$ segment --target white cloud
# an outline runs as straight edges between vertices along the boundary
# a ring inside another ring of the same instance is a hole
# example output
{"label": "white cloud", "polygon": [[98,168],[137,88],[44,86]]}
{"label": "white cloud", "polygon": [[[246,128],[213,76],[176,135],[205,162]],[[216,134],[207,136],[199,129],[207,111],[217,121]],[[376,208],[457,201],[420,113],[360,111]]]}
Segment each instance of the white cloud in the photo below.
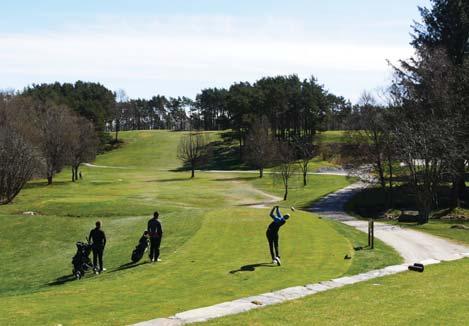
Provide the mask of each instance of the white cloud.
{"label": "white cloud", "polygon": [[[127,84],[129,96],[152,96],[157,88],[164,94],[192,96],[196,95],[184,93],[191,82],[195,87],[189,91],[196,92],[201,87],[228,85],[232,82],[242,80],[253,81],[261,76],[270,75],[297,73],[304,78],[321,71],[321,81],[327,84],[328,70],[331,76],[340,72],[350,80],[350,76],[356,76],[356,84],[346,86],[372,88],[377,85],[366,85],[377,81],[360,80],[366,76],[377,76],[381,74],[385,79],[389,71],[386,59],[393,61],[412,55],[410,47],[395,45],[375,45],[343,39],[336,35],[328,39],[334,32],[322,36],[319,31],[309,32],[305,25],[294,21],[276,19],[272,17],[244,19],[229,17],[176,16],[172,17],[147,17],[137,21],[111,17],[101,18],[98,22],[81,26],[71,25],[59,31],[45,33],[0,35],[0,69],[4,82],[13,81],[30,83],[57,80],[61,81],[78,79],[104,81],[116,88]],[[341,90],[340,85],[332,91],[348,96],[357,97],[362,90]],[[174,89],[178,81],[185,85],[185,90]],[[25,85],[12,85],[20,88]],[[169,90],[164,85],[171,85]]]}

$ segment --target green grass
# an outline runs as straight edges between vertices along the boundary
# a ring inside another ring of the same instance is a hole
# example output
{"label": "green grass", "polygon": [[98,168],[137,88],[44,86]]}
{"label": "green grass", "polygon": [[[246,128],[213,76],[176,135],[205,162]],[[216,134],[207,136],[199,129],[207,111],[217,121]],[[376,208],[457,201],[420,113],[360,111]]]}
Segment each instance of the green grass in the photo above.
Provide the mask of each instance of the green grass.
{"label": "green grass", "polygon": [[316,294],[307,298],[242,314],[211,321],[207,325],[368,325],[460,325],[467,324],[467,302],[469,302],[469,284],[466,280],[469,266],[469,258],[459,261],[427,266],[424,273],[408,272],[402,273]]}
{"label": "green grass", "polygon": [[323,143],[340,143],[344,142],[345,132],[346,131],[341,130],[338,130],[334,131],[326,131],[318,133],[317,138]]}
{"label": "green grass", "polygon": [[[175,151],[181,133],[158,131],[121,133],[126,143],[121,149],[99,156],[95,164],[114,168],[82,167],[84,179],[77,183],[69,182],[69,172],[65,171],[56,177],[52,186],[47,186],[42,179],[29,183],[11,205],[0,207],[0,263],[2,267],[0,277],[0,324],[37,325],[127,324],[240,297],[304,283],[314,282],[381,266],[396,261],[396,255],[388,246],[376,251],[353,252],[354,243],[366,241],[363,234],[332,222],[319,219],[308,213],[297,211],[281,232],[282,267],[260,266],[253,271],[237,271],[243,266],[270,262],[264,230],[269,222],[268,209],[254,209],[242,205],[265,199],[254,187],[277,194],[281,191],[278,186],[272,186],[272,179],[252,179],[234,174],[197,173],[195,180],[189,180],[189,172],[174,172],[180,167]],[[81,281],[70,281],[71,259],[75,250],[75,241],[84,239],[97,218],[101,219],[108,238],[104,261],[108,271],[99,276],[89,275]],[[149,216],[156,208],[160,211],[165,233],[162,245],[162,262],[155,264],[126,265]],[[307,206],[322,196],[350,183],[345,177],[313,176],[307,188],[297,187],[292,189],[291,198],[285,205]],[[24,211],[34,211],[41,215],[23,216]],[[353,260],[343,260],[344,254],[355,254]]]}

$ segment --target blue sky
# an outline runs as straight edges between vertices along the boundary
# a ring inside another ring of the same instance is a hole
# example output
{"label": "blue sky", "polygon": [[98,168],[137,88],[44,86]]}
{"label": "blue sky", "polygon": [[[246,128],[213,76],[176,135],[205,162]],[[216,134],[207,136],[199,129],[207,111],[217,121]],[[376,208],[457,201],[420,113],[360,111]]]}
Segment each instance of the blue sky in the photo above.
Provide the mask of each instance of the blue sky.
{"label": "blue sky", "polygon": [[317,1],[313,0],[269,1],[182,0],[164,1],[135,0],[27,1],[16,0],[2,3],[0,26],[0,88],[20,89],[33,83],[82,80],[100,82],[112,90],[124,89],[130,97],[150,97],[157,94],[194,97],[203,87],[227,87],[235,81],[255,81],[263,76],[295,73],[304,78],[314,75],[332,92],[356,101],[364,90],[372,91],[384,87],[389,83],[390,71],[385,59],[393,61],[413,55],[409,45],[412,20],[419,20],[418,6],[429,6],[428,0],[367,0]]}

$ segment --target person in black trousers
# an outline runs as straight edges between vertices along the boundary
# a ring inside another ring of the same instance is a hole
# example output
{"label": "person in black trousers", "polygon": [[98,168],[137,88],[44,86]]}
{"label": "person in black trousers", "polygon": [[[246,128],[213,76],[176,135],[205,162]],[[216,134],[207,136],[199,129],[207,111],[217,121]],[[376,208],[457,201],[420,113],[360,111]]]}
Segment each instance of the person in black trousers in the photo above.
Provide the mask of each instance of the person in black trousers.
{"label": "person in black trousers", "polygon": [[101,222],[97,220],[96,227],[90,231],[89,240],[92,246],[93,258],[93,262],[94,270],[96,274],[100,273],[105,270],[103,263],[103,254],[106,243],[106,237],[104,232],[101,228]]}
{"label": "person in black trousers", "polygon": [[278,234],[280,227],[284,225],[290,216],[289,214],[282,215],[279,210],[279,206],[274,206],[270,213],[270,217],[274,220],[269,225],[266,232],[266,236],[268,240],[270,252],[272,259],[272,263],[279,265],[281,264],[279,251],[278,246],[279,236]]}
{"label": "person in black trousers", "polygon": [[150,239],[150,250],[149,257],[151,262],[160,261],[162,260],[159,258],[160,252],[160,246],[163,234],[162,226],[158,219],[159,218],[159,214],[156,210],[153,215],[153,218],[148,221],[148,225],[147,229],[149,233]]}

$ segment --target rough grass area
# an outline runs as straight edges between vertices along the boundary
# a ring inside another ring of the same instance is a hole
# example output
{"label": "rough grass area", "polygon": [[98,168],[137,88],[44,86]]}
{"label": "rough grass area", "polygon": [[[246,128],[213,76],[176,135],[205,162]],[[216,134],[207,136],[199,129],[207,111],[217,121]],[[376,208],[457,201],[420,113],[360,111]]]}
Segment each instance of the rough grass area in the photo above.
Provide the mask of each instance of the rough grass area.
{"label": "rough grass area", "polygon": [[[271,264],[264,230],[270,221],[267,209],[252,209],[245,204],[266,200],[256,187],[279,194],[279,186],[272,186],[272,179],[246,179],[237,174],[197,173],[195,179],[189,180],[189,172],[175,172],[181,165],[176,158],[176,147],[181,133],[161,131],[122,132],[125,143],[121,148],[98,157],[95,167],[82,167],[84,180],[72,184],[68,171],[59,174],[50,187],[41,180],[30,182],[12,204],[0,207],[0,266],[0,325],[91,325],[128,324],[241,297],[305,283],[315,282],[396,262],[396,253],[384,245],[381,251],[353,252],[354,243],[365,242],[364,235],[338,224],[320,219],[309,213],[297,211],[282,229],[280,239],[283,264],[280,268]],[[71,276],[71,261],[77,240],[83,240],[98,218],[102,220],[108,239],[105,255],[106,272],[99,276],[89,275],[77,282]],[[147,220],[155,209],[160,211],[165,233],[162,245],[162,262],[150,265],[146,257],[137,265],[129,265],[130,255],[146,225]],[[291,198],[285,205],[307,206],[322,196],[350,183],[345,177],[313,176],[308,187],[292,189]],[[34,211],[40,215],[24,216],[24,211]],[[346,254],[355,256],[350,260],[343,259]]]}
{"label": "rough grass area", "polygon": [[469,284],[466,280],[469,267],[469,258],[459,261],[427,266],[424,273],[407,272],[387,277],[375,279],[365,282],[316,294],[307,298],[242,314],[211,321],[206,325],[358,325],[466,325],[468,316],[467,311],[467,302],[469,302]]}

